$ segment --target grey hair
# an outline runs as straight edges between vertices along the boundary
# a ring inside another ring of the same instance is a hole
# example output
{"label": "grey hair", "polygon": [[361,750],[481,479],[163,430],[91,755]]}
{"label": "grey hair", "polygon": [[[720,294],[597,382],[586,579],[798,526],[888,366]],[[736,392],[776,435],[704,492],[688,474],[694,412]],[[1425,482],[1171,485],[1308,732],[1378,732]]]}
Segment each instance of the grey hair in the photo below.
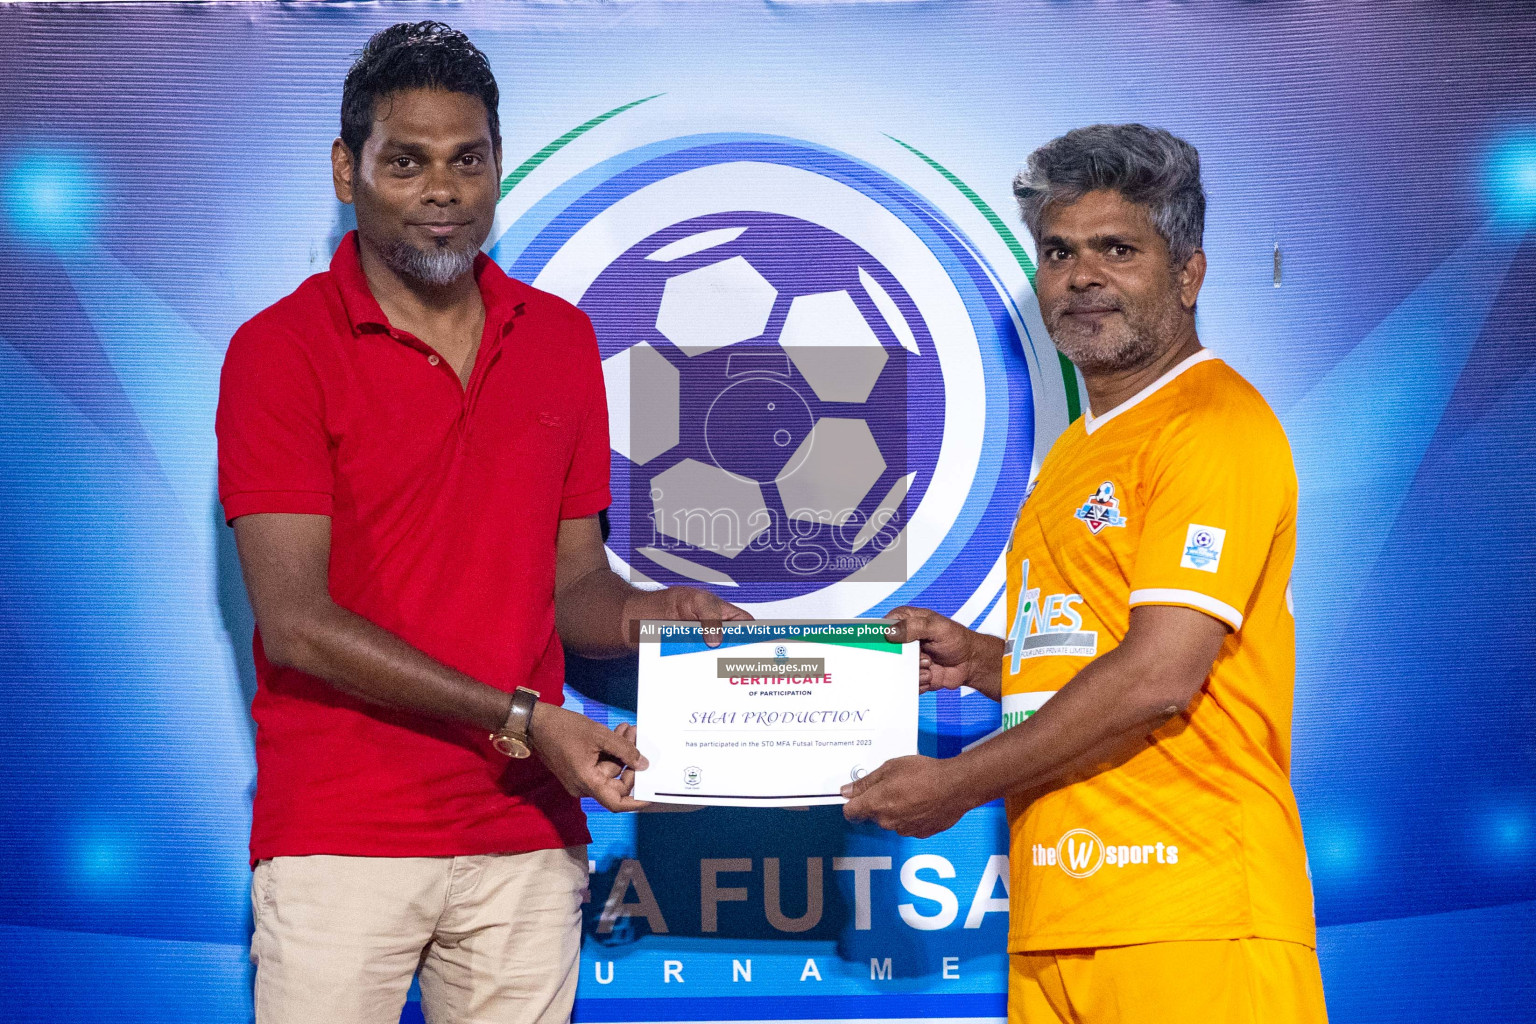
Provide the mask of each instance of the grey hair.
{"label": "grey hair", "polygon": [[1039,245],[1045,209],[1052,203],[1072,203],[1093,190],[1115,190],[1128,201],[1148,207],[1151,223],[1168,245],[1174,266],[1182,266],[1202,245],[1206,197],[1200,179],[1199,155],[1195,147],[1167,131],[1138,124],[1101,124],[1075,129],[1035,150],[1028,158],[1027,168],[1016,176],[1013,186],[1023,220]]}

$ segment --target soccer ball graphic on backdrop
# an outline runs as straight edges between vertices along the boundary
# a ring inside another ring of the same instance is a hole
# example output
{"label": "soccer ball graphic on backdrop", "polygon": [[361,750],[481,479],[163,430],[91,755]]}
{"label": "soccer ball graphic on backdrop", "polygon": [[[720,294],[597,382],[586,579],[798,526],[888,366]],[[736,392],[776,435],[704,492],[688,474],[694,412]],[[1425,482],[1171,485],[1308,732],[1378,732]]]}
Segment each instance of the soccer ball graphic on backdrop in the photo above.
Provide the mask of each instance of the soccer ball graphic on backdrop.
{"label": "soccer ball graphic on backdrop", "polygon": [[849,577],[901,580],[906,572],[901,540],[906,517],[930,479],[943,417],[942,383],[925,325],[901,283],[871,254],[825,226],[778,213],[728,212],[684,220],[641,240],[604,268],[578,303],[597,329],[609,399],[615,499],[609,544],[638,573],[661,582],[695,582],[748,589],[741,600],[794,597]]}
{"label": "soccer ball graphic on backdrop", "polygon": [[[573,302],[592,319],[602,357],[612,440],[608,554],[615,568],[637,580],[706,586],[763,617],[881,614],[896,604],[919,604],[978,623],[997,610],[1002,585],[998,558],[1034,459],[1037,400],[1030,373],[1056,361],[1031,335],[1012,293],[1028,291],[1027,260],[1009,235],[979,245],[961,231],[944,206],[970,217],[980,200],[940,172],[937,198],[865,160],[793,137],[736,132],[679,135],[630,144],[652,130],[637,122],[567,162],[560,147],[547,192],[515,184],[497,213],[505,227],[489,254],[513,275]],[[987,259],[1018,254],[1017,272]],[[1052,398],[1043,406],[1052,418],[1067,406]]]}

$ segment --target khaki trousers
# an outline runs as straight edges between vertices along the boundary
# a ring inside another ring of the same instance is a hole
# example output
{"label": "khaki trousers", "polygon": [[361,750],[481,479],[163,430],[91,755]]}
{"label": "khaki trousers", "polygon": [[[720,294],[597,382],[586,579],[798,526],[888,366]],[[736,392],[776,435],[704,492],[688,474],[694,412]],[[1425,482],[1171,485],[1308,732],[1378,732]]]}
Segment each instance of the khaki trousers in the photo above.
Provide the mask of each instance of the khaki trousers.
{"label": "khaki trousers", "polygon": [[579,963],[581,908],[587,884],[586,846],[521,853],[435,858],[314,856],[280,857],[257,863],[252,880],[253,932],[250,957],[256,966],[255,1007],[257,1024],[397,1024],[414,974],[420,973],[423,1013],[429,1024],[562,1024],[570,1020]]}

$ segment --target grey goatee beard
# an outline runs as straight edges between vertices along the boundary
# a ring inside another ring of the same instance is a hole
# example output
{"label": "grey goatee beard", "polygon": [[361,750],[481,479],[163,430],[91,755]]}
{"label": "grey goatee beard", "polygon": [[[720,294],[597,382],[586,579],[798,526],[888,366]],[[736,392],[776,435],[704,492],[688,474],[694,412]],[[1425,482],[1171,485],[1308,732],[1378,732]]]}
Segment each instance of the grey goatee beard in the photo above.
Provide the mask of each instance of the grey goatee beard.
{"label": "grey goatee beard", "polygon": [[1100,332],[1099,336],[1083,337],[1059,331],[1051,337],[1059,352],[1082,371],[1089,372],[1109,372],[1133,367],[1143,362],[1157,349],[1157,337],[1135,325],[1127,325],[1127,330],[1105,337],[1110,332]]}
{"label": "grey goatee beard", "polygon": [[1065,327],[1065,314],[1079,304],[1079,300],[1069,297],[1059,301],[1042,314],[1053,342],[1062,355],[1084,372],[1110,372],[1134,368],[1154,357],[1178,332],[1183,311],[1172,298],[1151,306],[1121,302],[1122,322],[1091,333]]}
{"label": "grey goatee beard", "polygon": [[463,250],[440,248],[422,250],[402,240],[396,240],[382,254],[387,265],[398,273],[429,285],[446,286],[472,270],[479,247]]}

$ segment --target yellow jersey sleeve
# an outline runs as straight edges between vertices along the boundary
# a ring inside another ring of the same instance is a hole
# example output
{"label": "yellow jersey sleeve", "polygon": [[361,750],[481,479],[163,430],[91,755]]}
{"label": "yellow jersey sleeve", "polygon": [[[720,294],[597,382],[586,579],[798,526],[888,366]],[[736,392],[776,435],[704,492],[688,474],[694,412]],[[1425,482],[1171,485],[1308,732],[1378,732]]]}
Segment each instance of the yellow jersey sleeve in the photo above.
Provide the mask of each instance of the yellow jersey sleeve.
{"label": "yellow jersey sleeve", "polygon": [[1198,407],[1166,424],[1149,457],[1143,532],[1131,575],[1129,606],[1156,604],[1192,607],[1223,621],[1236,633],[1241,626],[1280,530],[1295,521],[1296,481],[1289,445],[1277,420],[1255,392],[1231,396],[1231,400]]}

